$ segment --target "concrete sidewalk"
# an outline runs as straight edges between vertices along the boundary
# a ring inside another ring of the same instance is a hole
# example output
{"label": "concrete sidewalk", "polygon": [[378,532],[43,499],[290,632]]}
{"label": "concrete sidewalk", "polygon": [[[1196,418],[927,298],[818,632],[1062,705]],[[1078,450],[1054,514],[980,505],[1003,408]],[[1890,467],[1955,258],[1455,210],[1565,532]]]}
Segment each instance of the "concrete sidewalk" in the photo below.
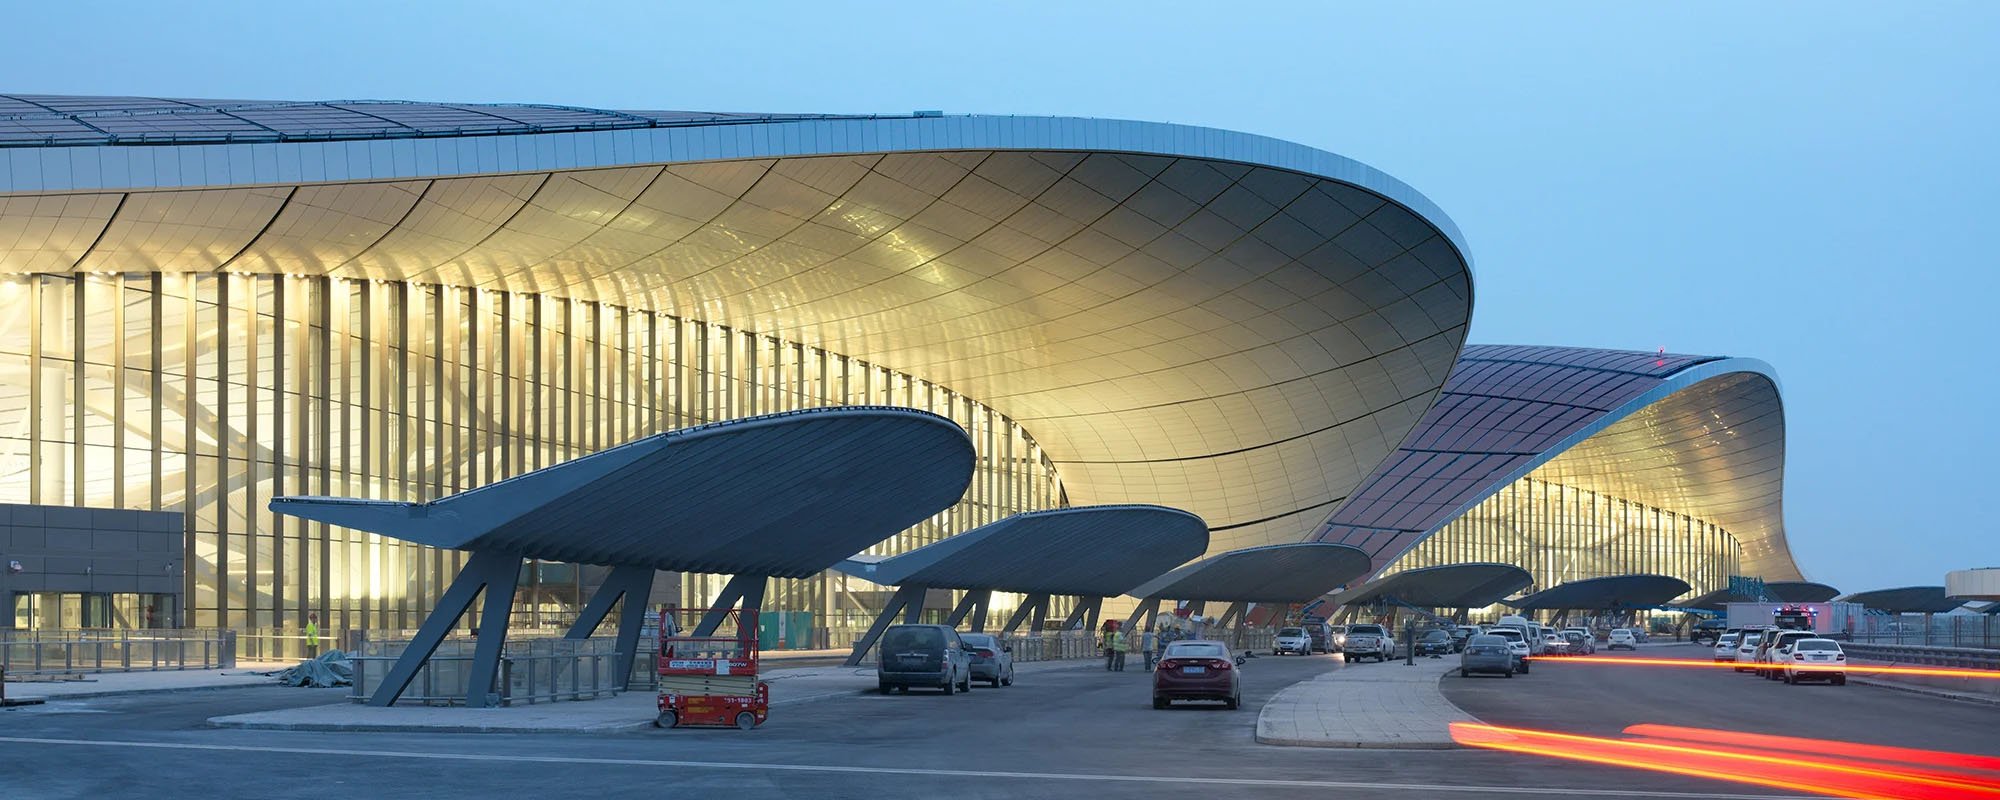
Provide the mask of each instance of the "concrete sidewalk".
{"label": "concrete sidewalk", "polygon": [[5,687],[8,698],[54,700],[82,699],[159,692],[173,692],[266,685],[279,686],[274,677],[256,673],[273,671],[295,666],[295,662],[242,662],[236,668],[208,670],[180,670],[90,674],[79,680],[43,681],[9,681]]}
{"label": "concrete sidewalk", "polygon": [[1455,748],[1447,728],[1452,721],[1478,722],[1444,698],[1439,685],[1441,677],[1459,666],[1457,657],[1439,659],[1417,658],[1413,667],[1402,662],[1339,664],[1336,669],[1281,690],[1260,711],[1255,738],[1259,744],[1343,748],[1436,749]]}
{"label": "concrete sidewalk", "polygon": [[[269,730],[361,732],[484,733],[564,733],[593,734],[616,733],[650,728],[657,711],[656,695],[649,691],[637,691],[597,700],[533,704],[491,709],[411,705],[377,708],[349,702],[213,717],[207,722],[214,727]],[[772,708],[860,695],[877,689],[874,667],[804,667],[767,670],[761,678],[770,685]],[[1102,668],[1095,658],[1065,661],[1017,664],[1019,676],[1064,669]]]}

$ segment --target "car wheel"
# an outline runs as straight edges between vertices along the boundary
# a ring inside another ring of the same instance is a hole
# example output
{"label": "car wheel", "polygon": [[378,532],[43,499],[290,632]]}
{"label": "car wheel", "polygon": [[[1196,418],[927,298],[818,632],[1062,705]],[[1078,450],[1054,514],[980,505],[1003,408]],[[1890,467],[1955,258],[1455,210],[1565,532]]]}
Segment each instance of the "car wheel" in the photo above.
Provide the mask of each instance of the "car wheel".
{"label": "car wheel", "polygon": [[955,683],[948,677],[942,688],[945,695],[951,695],[955,693],[956,689]]}
{"label": "car wheel", "polygon": [[1830,681],[1834,686],[1844,686],[1847,682],[1845,675],[1839,675],[1831,678]]}
{"label": "car wheel", "polygon": [[1469,670],[1460,667],[1459,671],[1461,678],[1469,678],[1470,674]]}
{"label": "car wheel", "polygon": [[1232,696],[1225,701],[1225,708],[1229,710],[1237,710],[1240,706],[1240,696]]}
{"label": "car wheel", "polygon": [[1165,698],[1155,695],[1152,701],[1154,709],[1166,709],[1169,705],[1169,701]]}
{"label": "car wheel", "polygon": [[1350,664],[1354,662],[1354,657],[1351,655],[1345,655],[1345,662]]}
{"label": "car wheel", "polygon": [[659,714],[653,722],[654,728],[672,728],[677,726],[678,722],[678,716],[676,712],[672,711],[666,711]]}
{"label": "car wheel", "polygon": [[1003,685],[1011,686],[1014,681],[1014,673],[1011,667],[1010,667],[1005,678],[1003,680]]}
{"label": "car wheel", "polygon": [[891,693],[891,686],[886,683],[882,683],[878,685],[879,694],[888,695]]}
{"label": "car wheel", "polygon": [[1504,674],[1506,678],[1511,679],[1514,675],[1513,671],[1509,671]]}
{"label": "car wheel", "polygon": [[963,693],[970,693],[973,683],[969,671],[961,681],[960,690]]}
{"label": "car wheel", "polygon": [[738,713],[735,718],[735,726],[740,730],[747,731],[753,729],[756,725],[755,715],[747,711]]}
{"label": "car wheel", "polygon": [[1528,674],[1530,671],[1530,666],[1525,662],[1521,665],[1520,672],[1522,674]]}

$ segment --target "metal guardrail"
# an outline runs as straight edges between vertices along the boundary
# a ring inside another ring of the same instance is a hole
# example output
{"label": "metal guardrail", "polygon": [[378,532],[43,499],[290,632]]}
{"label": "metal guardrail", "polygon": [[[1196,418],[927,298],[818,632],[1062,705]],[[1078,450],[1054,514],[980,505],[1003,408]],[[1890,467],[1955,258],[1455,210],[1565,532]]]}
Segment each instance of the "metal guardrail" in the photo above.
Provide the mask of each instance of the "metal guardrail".
{"label": "metal guardrail", "polygon": [[1859,617],[1851,640],[1860,643],[1991,649],[2000,649],[2000,615],[1950,615],[1938,614],[1927,617],[1912,615],[1867,615]]}
{"label": "metal guardrail", "polygon": [[140,629],[126,630],[20,631],[0,635],[0,669],[13,676],[42,676],[92,673],[234,668],[237,660],[235,632],[224,630],[196,629]]}
{"label": "metal guardrail", "polygon": [[1938,667],[2000,670],[2000,650],[1993,649],[1880,644],[1856,642],[1844,645],[1843,649],[1851,656],[1870,660]]}
{"label": "metal guardrail", "polygon": [[[618,654],[615,637],[584,639],[510,638],[502,652],[498,688],[500,705],[586,700],[615,695],[627,689],[617,672]],[[461,638],[442,642],[400,697],[401,701],[435,705],[463,704],[476,640]],[[349,700],[363,702],[377,689],[407,645],[407,640],[363,641],[353,658],[354,681]],[[635,683],[633,688],[652,687],[653,663],[647,655],[654,649],[650,639],[641,641],[640,657],[634,659],[633,677],[649,676],[643,684]]]}

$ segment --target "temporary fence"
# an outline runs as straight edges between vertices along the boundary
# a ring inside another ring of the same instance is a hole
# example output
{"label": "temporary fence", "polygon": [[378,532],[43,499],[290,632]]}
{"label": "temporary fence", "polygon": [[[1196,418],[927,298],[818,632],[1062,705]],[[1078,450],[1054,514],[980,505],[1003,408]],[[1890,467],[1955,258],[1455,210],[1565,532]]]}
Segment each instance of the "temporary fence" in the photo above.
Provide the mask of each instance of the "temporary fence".
{"label": "temporary fence", "polygon": [[[617,674],[618,654],[615,637],[572,639],[553,637],[509,637],[501,655],[500,672],[496,687],[500,705],[586,700],[614,695],[626,689],[626,682]],[[442,641],[402,694],[401,701],[433,705],[464,704],[476,640],[467,636]],[[363,638],[354,657],[354,687],[349,700],[363,702],[380,686],[410,641],[406,638],[376,641]],[[638,658],[634,658],[633,689],[652,687],[653,663],[649,655],[656,647],[651,638],[641,640]]]}
{"label": "temporary fence", "polygon": [[0,669],[13,676],[40,676],[89,673],[233,668],[237,662],[236,633],[227,630],[207,629],[92,629],[86,630],[0,632]]}

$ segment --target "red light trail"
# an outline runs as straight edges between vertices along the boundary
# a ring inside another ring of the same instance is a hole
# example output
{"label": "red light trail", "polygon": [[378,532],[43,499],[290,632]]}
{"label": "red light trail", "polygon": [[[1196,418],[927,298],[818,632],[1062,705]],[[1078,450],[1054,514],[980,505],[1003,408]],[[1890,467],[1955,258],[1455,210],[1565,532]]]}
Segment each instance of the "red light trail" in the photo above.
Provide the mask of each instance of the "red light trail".
{"label": "red light trail", "polygon": [[[1579,663],[1708,668],[1749,669],[1750,665],[1729,661],[1719,662],[1696,659],[1677,659],[1629,657],[1583,656],[1539,656],[1529,660],[1547,663]],[[1843,661],[1840,665],[1847,673],[2000,679],[2000,670],[1912,667],[1860,664]],[[1773,662],[1763,668],[1781,668],[1786,662]]]}
{"label": "red light trail", "polygon": [[[2000,797],[2000,773],[1975,765],[2000,760],[1963,754],[1655,725],[1634,725],[1625,731],[1663,738],[1617,739],[1470,723],[1452,723],[1452,738],[1461,745],[1852,798],[1909,798],[1916,800]],[[1864,752],[1868,760],[1840,758]],[[1976,772],[1945,771],[1955,767]]]}

